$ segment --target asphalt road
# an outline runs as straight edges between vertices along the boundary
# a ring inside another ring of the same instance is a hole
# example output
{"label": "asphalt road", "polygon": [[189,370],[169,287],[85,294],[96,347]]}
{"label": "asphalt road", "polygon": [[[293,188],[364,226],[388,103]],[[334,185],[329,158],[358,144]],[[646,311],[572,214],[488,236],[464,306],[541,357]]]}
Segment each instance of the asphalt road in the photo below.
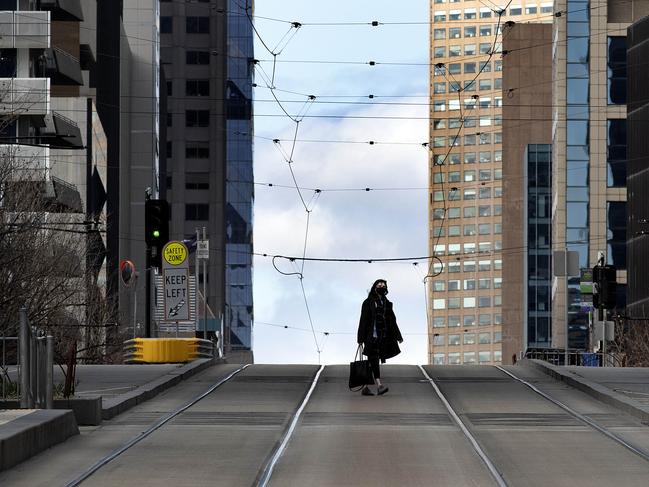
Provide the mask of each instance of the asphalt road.
{"label": "asphalt road", "polygon": [[[485,466],[449,415],[418,367],[397,365],[383,368],[384,379],[391,389],[385,396],[365,397],[347,390],[347,366],[326,366],[287,448],[277,464],[269,485],[311,487],[338,486],[496,486]],[[274,450],[288,422],[309,388],[318,366],[254,365],[94,474],[82,486],[251,486]],[[425,367],[510,486],[645,486],[649,484],[649,463],[573,417],[494,367]],[[0,475],[0,486],[61,486],[168,412],[174,410],[238,367],[231,365],[215,366],[97,428],[84,428],[82,434]],[[532,369],[512,366],[511,371],[644,449],[649,450],[649,428],[636,420]]]}

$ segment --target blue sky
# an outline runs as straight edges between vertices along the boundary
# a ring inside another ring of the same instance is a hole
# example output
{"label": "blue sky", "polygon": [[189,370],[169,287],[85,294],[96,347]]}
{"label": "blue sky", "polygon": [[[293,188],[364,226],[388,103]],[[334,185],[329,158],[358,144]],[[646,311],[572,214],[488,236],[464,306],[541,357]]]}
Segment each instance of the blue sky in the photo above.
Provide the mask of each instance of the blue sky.
{"label": "blue sky", "polygon": [[[277,57],[275,81],[276,89],[316,95],[318,101],[310,107],[308,115],[344,115],[348,118],[305,118],[300,124],[292,165],[299,186],[324,189],[314,201],[314,191],[303,191],[304,200],[315,203],[309,217],[307,256],[329,258],[383,258],[427,255],[427,151],[418,144],[427,141],[428,66],[394,66],[285,62],[311,60],[330,61],[426,63],[428,59],[428,0],[395,1],[329,1],[259,0],[255,2],[256,27],[263,41],[273,50],[289,28],[289,24],[260,19],[265,16],[304,24]],[[254,279],[255,321],[253,345],[257,363],[318,363],[344,363],[352,360],[361,303],[375,278],[387,278],[399,325],[404,335],[403,353],[390,362],[403,363],[426,363],[427,338],[423,280],[427,263],[332,263],[306,262],[302,278],[279,274],[269,258],[255,258]],[[254,232],[255,252],[296,256],[302,255],[307,215],[295,188],[256,186]],[[285,152],[290,151],[296,124],[284,115],[266,88],[262,71],[257,72],[256,81],[261,87],[255,90],[255,180],[259,182],[290,186],[294,185],[285,157],[271,139],[279,138]],[[350,26],[311,26],[311,22],[373,22],[424,22],[420,25]],[[301,110],[303,97],[275,91],[291,115]],[[272,71],[271,56],[256,38],[255,56],[268,76]],[[333,188],[419,188],[405,191],[326,191]],[[276,265],[284,272],[296,272],[295,264],[279,260]],[[342,140],[358,142],[377,141],[376,145],[331,143]],[[305,291],[315,333],[314,339],[301,285]],[[368,94],[409,98],[366,98]],[[393,145],[380,142],[407,142],[411,145]],[[341,101],[365,104],[337,103]]]}

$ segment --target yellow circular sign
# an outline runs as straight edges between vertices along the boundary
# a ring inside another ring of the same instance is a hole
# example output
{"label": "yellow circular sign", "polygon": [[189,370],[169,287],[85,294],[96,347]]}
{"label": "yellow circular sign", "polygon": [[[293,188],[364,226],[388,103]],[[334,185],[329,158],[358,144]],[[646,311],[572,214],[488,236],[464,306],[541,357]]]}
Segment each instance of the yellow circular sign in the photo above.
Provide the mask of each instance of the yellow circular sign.
{"label": "yellow circular sign", "polygon": [[166,262],[171,265],[176,266],[183,264],[187,258],[187,251],[186,246],[179,242],[169,242],[165,247],[163,251],[163,256]]}

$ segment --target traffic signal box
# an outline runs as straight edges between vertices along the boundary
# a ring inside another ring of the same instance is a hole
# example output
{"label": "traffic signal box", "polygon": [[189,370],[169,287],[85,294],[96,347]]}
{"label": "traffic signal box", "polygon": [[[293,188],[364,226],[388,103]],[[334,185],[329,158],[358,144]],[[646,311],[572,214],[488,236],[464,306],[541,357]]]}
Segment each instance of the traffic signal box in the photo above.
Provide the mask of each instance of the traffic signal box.
{"label": "traffic signal box", "polygon": [[593,295],[593,304],[596,309],[613,309],[616,305],[616,268],[612,265],[606,265],[604,266],[595,266],[593,269],[593,282],[596,286],[596,291]]}
{"label": "traffic signal box", "polygon": [[161,265],[161,253],[164,246],[169,240],[169,207],[166,200],[147,200],[145,203],[145,241],[147,246],[151,252],[151,264],[159,268]]}

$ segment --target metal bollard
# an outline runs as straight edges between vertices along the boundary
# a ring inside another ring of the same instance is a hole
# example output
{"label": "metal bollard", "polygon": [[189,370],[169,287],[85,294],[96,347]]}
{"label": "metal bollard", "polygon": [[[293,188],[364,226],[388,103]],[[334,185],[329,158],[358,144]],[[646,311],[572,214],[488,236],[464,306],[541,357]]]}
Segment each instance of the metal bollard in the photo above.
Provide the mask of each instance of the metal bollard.
{"label": "metal bollard", "polygon": [[45,407],[48,409],[53,409],[53,358],[54,354],[53,349],[53,336],[46,336],[46,390]]}
{"label": "metal bollard", "polygon": [[21,307],[19,312],[20,322],[20,359],[21,371],[20,375],[21,385],[21,400],[20,402],[21,408],[33,408],[33,403],[31,395],[30,378],[30,366],[31,362],[30,357],[30,333],[27,315],[27,311],[26,307]]}

